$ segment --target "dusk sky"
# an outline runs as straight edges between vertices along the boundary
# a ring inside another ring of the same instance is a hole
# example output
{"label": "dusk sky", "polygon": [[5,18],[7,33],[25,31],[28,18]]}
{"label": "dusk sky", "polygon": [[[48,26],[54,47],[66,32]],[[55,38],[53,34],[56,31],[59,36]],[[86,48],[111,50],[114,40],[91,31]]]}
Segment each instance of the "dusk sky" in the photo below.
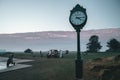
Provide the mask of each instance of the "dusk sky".
{"label": "dusk sky", "polygon": [[82,5],[87,11],[88,19],[87,23],[83,29],[84,30],[98,29],[115,28],[120,28],[120,0],[0,0],[0,34],[5,33],[16,33],[27,32],[46,31],[72,31],[74,30],[69,22],[70,9],[71,11],[75,5],[78,4]]}

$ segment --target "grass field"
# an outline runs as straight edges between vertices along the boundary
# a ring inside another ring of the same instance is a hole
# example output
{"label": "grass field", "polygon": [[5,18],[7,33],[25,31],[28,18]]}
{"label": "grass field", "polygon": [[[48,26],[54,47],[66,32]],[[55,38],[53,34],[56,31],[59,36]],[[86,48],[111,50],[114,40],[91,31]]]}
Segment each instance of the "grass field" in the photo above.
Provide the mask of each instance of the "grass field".
{"label": "grass field", "polygon": [[[71,52],[68,54],[64,54],[64,58],[61,59],[57,58],[53,58],[49,59],[46,58],[46,54],[44,53],[43,57],[40,57],[40,55],[36,53],[34,55],[22,53],[20,55],[17,51],[15,55],[16,58],[25,59],[31,59],[35,61],[31,62],[23,63],[24,64],[28,64],[32,65],[32,67],[16,70],[8,72],[0,73],[0,80],[75,80],[75,64],[76,52]],[[120,53],[89,53],[91,54],[83,55],[82,54],[82,58],[84,61],[84,80],[97,80],[97,78],[96,77],[91,75],[91,73],[89,73],[85,63],[91,59],[99,58],[100,57],[104,58],[113,56],[120,55]],[[6,55],[1,55],[4,56],[8,56]]]}

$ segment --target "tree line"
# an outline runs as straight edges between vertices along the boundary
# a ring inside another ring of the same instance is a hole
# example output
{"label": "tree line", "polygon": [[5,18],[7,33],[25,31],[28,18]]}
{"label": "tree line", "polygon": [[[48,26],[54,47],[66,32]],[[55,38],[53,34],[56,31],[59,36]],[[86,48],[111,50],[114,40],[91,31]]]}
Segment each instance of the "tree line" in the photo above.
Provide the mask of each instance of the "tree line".
{"label": "tree line", "polygon": [[[100,42],[99,41],[99,37],[97,35],[93,35],[89,38],[89,42],[85,45],[87,45],[87,51],[85,52],[99,52],[102,47]],[[107,52],[120,52],[120,43],[117,39],[113,38],[114,39],[111,39],[108,41],[106,46],[109,48],[105,51]]]}
{"label": "tree line", "polygon": [[[89,38],[89,42],[86,44],[87,48],[86,52],[100,52],[100,50],[102,47],[101,43],[99,41],[99,37],[97,35],[93,35]],[[109,48],[105,51],[107,52],[120,52],[120,43],[117,39],[113,38],[114,39],[111,39],[108,41],[106,46]],[[27,49],[23,52],[28,53],[29,53],[33,54],[33,51],[32,50],[28,48],[29,49]]]}

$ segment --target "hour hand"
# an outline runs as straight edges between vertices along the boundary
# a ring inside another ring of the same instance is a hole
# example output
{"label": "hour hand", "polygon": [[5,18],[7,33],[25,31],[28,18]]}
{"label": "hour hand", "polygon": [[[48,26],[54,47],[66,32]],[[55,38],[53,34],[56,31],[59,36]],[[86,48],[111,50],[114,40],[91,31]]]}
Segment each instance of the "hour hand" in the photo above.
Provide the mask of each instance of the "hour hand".
{"label": "hour hand", "polygon": [[81,17],[77,17],[75,18],[81,20]]}
{"label": "hour hand", "polygon": [[84,17],[76,17],[76,19],[80,19],[81,21],[81,18],[86,18]]}

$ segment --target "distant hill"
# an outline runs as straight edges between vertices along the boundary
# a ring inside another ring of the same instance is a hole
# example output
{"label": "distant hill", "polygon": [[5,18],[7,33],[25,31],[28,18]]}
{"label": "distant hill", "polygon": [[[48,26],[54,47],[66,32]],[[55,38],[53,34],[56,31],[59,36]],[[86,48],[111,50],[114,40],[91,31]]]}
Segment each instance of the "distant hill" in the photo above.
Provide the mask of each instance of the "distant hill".
{"label": "distant hill", "polygon": [[[54,49],[60,49],[67,50],[65,49],[72,50],[76,50],[76,32],[74,31],[47,31],[43,32],[35,32],[23,33],[7,34],[0,34],[0,49],[5,49],[9,51],[23,51],[27,48],[29,48],[33,49],[33,51],[45,50]],[[114,28],[116,29],[112,28],[114,29],[107,29],[91,30],[86,30],[81,32],[81,50],[84,51],[86,50],[86,45],[88,42],[88,38],[89,40],[90,36],[94,35],[98,35],[99,36],[99,40],[101,43],[103,47],[102,46],[102,51],[106,50],[107,49],[106,44],[110,39],[114,38],[118,40],[119,42],[120,40],[120,28]]]}

